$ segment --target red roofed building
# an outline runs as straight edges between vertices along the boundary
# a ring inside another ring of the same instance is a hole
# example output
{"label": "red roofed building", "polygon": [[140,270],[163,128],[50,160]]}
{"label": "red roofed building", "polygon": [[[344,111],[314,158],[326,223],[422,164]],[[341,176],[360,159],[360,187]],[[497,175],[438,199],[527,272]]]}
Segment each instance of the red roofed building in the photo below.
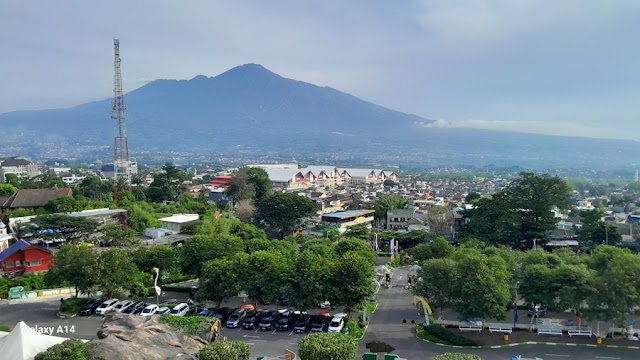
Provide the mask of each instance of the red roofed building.
{"label": "red roofed building", "polygon": [[1,252],[0,253],[0,271],[5,273],[16,272],[22,272],[29,273],[47,271],[49,267],[52,263],[51,259],[52,251],[43,247],[32,244],[24,240],[19,239],[7,249]]}
{"label": "red roofed building", "polygon": [[229,186],[229,180],[231,180],[232,176],[217,176],[216,178],[207,184],[206,185],[207,187],[228,188]]}

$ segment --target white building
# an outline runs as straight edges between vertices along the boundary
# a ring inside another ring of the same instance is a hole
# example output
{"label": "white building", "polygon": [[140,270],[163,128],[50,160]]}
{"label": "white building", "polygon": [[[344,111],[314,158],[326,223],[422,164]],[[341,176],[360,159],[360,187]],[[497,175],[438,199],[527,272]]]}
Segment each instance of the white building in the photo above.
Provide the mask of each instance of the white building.
{"label": "white building", "polygon": [[6,225],[2,222],[0,222],[0,252],[4,251],[5,250],[9,247],[9,240],[13,239],[13,236],[8,234],[7,231]]}
{"label": "white building", "polygon": [[40,173],[36,164],[31,162],[31,159],[28,157],[19,156],[17,157],[0,158],[0,183],[4,183],[6,180],[6,175],[10,174],[14,174],[20,178],[24,177],[29,178],[39,175]]}
{"label": "white building", "polygon": [[183,225],[191,222],[199,220],[199,214],[177,214],[172,216],[164,218],[159,219],[162,224],[162,228],[168,230],[179,233]]}

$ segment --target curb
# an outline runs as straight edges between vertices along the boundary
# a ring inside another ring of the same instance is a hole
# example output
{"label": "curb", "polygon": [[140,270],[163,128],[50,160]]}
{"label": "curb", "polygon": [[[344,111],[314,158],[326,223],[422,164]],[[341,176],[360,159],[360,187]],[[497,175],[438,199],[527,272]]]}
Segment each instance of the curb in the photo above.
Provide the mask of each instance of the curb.
{"label": "curb", "polygon": [[439,343],[435,343],[425,339],[418,338],[416,333],[416,338],[420,340],[431,344],[449,348],[470,349],[492,349],[505,348],[524,345],[536,345],[559,346],[566,346],[589,347],[616,348],[621,349],[631,349],[640,350],[640,346],[611,345],[584,344],[568,343],[540,342],[536,342],[530,341],[531,342],[513,343],[500,345],[486,346],[460,346],[443,344]]}

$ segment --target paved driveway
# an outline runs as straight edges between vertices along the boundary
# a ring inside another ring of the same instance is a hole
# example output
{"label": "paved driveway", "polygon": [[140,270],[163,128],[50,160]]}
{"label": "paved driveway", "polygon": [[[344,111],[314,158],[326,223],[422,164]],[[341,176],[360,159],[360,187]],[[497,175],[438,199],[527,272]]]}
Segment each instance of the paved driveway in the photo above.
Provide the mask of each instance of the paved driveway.
{"label": "paved driveway", "polygon": [[[416,339],[415,334],[415,325],[410,325],[411,319],[417,322],[424,321],[424,317],[418,316],[413,303],[413,295],[405,289],[407,268],[402,268],[392,271],[392,287],[388,289],[381,288],[378,294],[379,306],[372,319],[364,338],[360,342],[358,352],[358,359],[366,350],[365,343],[372,341],[385,341],[396,349],[394,353],[409,360],[432,359],[439,354],[447,352],[456,352],[477,354],[487,360],[496,360],[509,359],[515,355],[533,358],[538,357],[545,360],[558,358],[565,359],[593,360],[597,359],[624,360],[640,359],[640,350],[596,347],[551,346],[545,345],[528,345],[494,349],[460,349],[448,348],[432,344]],[[628,345],[640,345],[631,341]],[[406,325],[402,320],[407,320]]]}

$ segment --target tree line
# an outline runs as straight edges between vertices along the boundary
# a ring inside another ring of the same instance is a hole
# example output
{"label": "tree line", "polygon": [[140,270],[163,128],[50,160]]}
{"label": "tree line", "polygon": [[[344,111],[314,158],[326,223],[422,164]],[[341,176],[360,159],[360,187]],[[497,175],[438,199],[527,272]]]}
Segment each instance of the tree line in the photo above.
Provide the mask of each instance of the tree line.
{"label": "tree line", "polygon": [[516,304],[516,295],[530,306],[539,305],[553,311],[583,313],[587,319],[612,321],[622,323],[640,307],[640,256],[627,250],[599,244],[591,253],[577,253],[569,249],[561,249],[550,253],[541,249],[531,250],[524,252],[508,250],[504,247],[489,246],[479,241],[471,241],[459,247],[453,247],[442,238],[428,244],[423,244],[406,251],[406,255],[421,265],[415,287],[416,294],[427,298],[440,309],[451,308],[459,314],[461,319],[474,318],[493,318],[503,320],[507,311]]}

